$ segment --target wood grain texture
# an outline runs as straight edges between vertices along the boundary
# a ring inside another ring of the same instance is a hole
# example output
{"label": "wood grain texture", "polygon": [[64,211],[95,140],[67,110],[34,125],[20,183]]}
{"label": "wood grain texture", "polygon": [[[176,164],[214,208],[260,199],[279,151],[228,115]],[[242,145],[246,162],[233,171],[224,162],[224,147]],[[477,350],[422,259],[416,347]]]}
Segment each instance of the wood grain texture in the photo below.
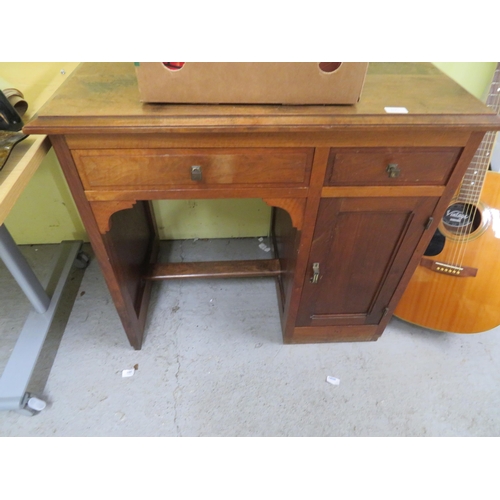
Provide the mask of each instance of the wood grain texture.
{"label": "wood grain texture", "polygon": [[[190,133],[203,131],[210,134],[228,131],[241,133],[252,132],[307,132],[356,127],[381,126],[416,128],[424,126],[438,130],[444,125],[453,128],[481,128],[485,131],[495,127],[497,119],[482,103],[430,64],[404,65],[370,64],[360,102],[353,106],[200,105],[143,105],[140,101],[133,63],[86,63],[79,66],[56,95],[41,111],[37,118],[24,128],[29,133],[49,133],[53,134],[133,132],[140,133]],[[394,104],[394,96],[397,96],[397,105],[408,108],[408,115],[389,114],[383,109]]]}
{"label": "wood grain texture", "polygon": [[0,226],[4,221],[22,192],[45,157],[51,146],[49,139],[44,135],[40,136],[29,137],[15,147],[9,158],[0,173]]}
{"label": "wood grain texture", "polygon": [[375,341],[380,337],[379,327],[370,325],[345,325],[343,326],[325,326],[320,328],[316,327],[298,327],[293,330],[292,334],[285,339],[285,343],[290,344],[307,343],[358,342]]}
{"label": "wood grain texture", "polygon": [[274,255],[279,259],[281,273],[276,280],[276,284],[279,306],[280,318],[285,331],[290,308],[291,299],[295,296],[293,287],[297,264],[297,258],[299,251],[299,246],[301,241],[302,231],[297,229],[288,210],[275,206],[272,214],[271,229],[271,233]]}
{"label": "wood grain texture", "polygon": [[[290,280],[281,282],[288,287],[284,291],[285,299],[281,316],[284,343],[287,343],[292,336],[296,325],[296,320],[301,300],[304,279],[307,268],[308,258],[314,233],[321,198],[321,194],[329,153],[329,148],[316,148],[308,196],[305,209],[302,229],[297,235],[289,230],[287,236],[283,241],[285,249],[285,255],[289,255],[293,248],[295,255],[288,260],[295,266]],[[293,236],[299,237],[298,241],[293,239]]]}
{"label": "wood grain texture", "polygon": [[166,263],[155,263],[145,276],[145,279],[152,280],[179,279],[194,278],[229,278],[262,277],[275,277],[281,274],[280,264],[278,259],[264,259],[260,260],[224,261],[196,262]]}
{"label": "wood grain texture", "polygon": [[424,186],[342,186],[336,187],[327,186],[322,189],[321,196],[325,198],[332,197],[380,197],[403,196],[413,197],[418,196],[433,196],[440,197],[445,191],[444,186],[429,186]]}
{"label": "wood grain texture", "polygon": [[440,229],[447,237],[443,251],[438,255],[425,259],[447,263],[456,261],[458,255],[463,254],[460,259],[460,265],[477,269],[477,276],[459,277],[438,273],[425,266],[418,266],[395,311],[395,315],[404,320],[432,330],[455,333],[477,333],[489,330],[500,325],[500,229],[500,174],[495,172],[487,172],[481,198],[483,217],[491,217],[488,225],[480,235],[473,234],[463,240],[457,239],[440,224]]}
{"label": "wood grain texture", "polygon": [[275,199],[263,198],[263,201],[272,207],[278,207],[285,210],[289,215],[291,219],[293,225],[296,229],[301,230],[303,224],[306,201],[304,198],[289,198]]}
{"label": "wood grain texture", "polygon": [[[384,329],[486,130],[500,130],[500,119],[450,79],[428,64],[374,64],[370,69],[360,103],[353,106],[291,106],[143,105],[139,102],[133,66],[124,64],[83,64],[26,130],[53,133],[57,152],[131,345],[138,350],[142,343],[151,280],[146,277],[247,275],[255,272],[276,276],[284,343],[376,340]],[[179,265],[156,263],[158,237],[149,200],[171,199],[238,198],[261,198],[273,206],[272,237],[276,260],[258,265],[239,262]],[[185,179],[193,160],[209,160],[204,185]],[[387,177],[386,162],[395,160],[403,165],[404,171],[397,179]],[[387,114],[383,107],[394,105],[393,97],[410,112],[404,115]],[[310,283],[312,264],[320,263],[319,284]],[[162,172],[161,162],[168,163],[167,173]]]}
{"label": "wood grain texture", "polygon": [[155,262],[158,250],[158,238],[150,203],[146,201],[140,201],[130,209],[118,211],[111,216],[110,230],[102,237],[111,263],[113,267],[113,278],[117,280],[120,292],[128,298],[133,306],[132,310],[128,309],[121,313],[122,321],[132,322],[134,328],[129,330],[131,344],[136,348],[141,345],[151,284],[143,279],[152,262]]}
{"label": "wood grain texture", "polygon": [[98,227],[101,234],[105,234],[110,230],[111,216],[116,212],[132,208],[138,200],[125,201],[91,201],[90,204]]}
{"label": "wood grain texture", "polygon": [[464,175],[472,159],[484,136],[483,132],[472,131],[459,159],[448,181],[446,188],[440,197],[433,214],[431,224],[427,226],[414,252],[388,305],[388,314],[385,314],[378,325],[379,335],[383,332],[391,319],[392,315],[424,253],[439,223],[440,219],[444,214],[446,209],[459,186]]}
{"label": "wood grain texture", "polygon": [[[136,204],[131,210],[115,213],[116,224],[111,224],[111,231],[102,236],[90,204],[86,198],[82,184],[72,157],[63,136],[51,136],[50,139],[57,155],[93,248],[130,344],[135,349],[141,349],[150,292],[150,285],[145,284],[142,277],[146,267],[155,260],[158,250],[158,235],[150,205],[146,202]],[[137,253],[144,259],[141,263],[138,259]],[[124,219],[123,212],[129,212]],[[127,270],[127,265],[133,266]]]}
{"label": "wood grain texture", "polygon": [[[304,186],[308,184],[311,167],[313,150],[294,148],[262,148],[244,149],[240,148],[208,149],[177,149],[159,150],[155,149],[95,150],[75,150],[73,155],[86,190],[101,188],[143,188],[156,189],[178,187],[198,189],[205,187],[230,185],[235,188],[239,185],[269,186],[273,184],[280,187],[291,186]],[[192,166],[198,166],[201,174],[199,180],[192,180],[191,171]]]}
{"label": "wood grain texture", "polygon": [[86,196],[89,201],[120,201],[144,199],[154,200],[171,199],[188,199],[193,200],[197,199],[238,198],[286,199],[291,198],[303,199],[308,197],[309,189],[305,187],[292,188],[286,187],[263,187],[259,186],[235,187],[229,185],[224,187],[197,188],[195,187],[179,187],[175,186],[168,189],[155,188],[151,189],[147,188],[139,189],[120,189],[92,190],[86,191]]}
{"label": "wood grain texture", "polygon": [[[325,186],[396,186],[419,185],[445,185],[461,153],[461,148],[440,149],[422,148],[380,148],[331,149],[328,167],[325,180]],[[389,165],[395,165],[398,171],[397,177],[391,177],[387,169]]]}
{"label": "wood grain texture", "polygon": [[244,134],[235,134],[228,131],[214,134],[205,132],[179,133],[175,131],[167,133],[129,133],[122,135],[112,132],[104,134],[72,134],[67,136],[68,145],[72,150],[91,149],[131,149],[150,148],[154,149],[171,148],[190,148],[195,144],[199,148],[266,147],[421,147],[460,147],[466,144],[470,134],[469,129],[451,128],[430,129],[426,127],[414,128],[408,134],[408,127],[401,126],[395,127],[379,125],[375,127],[352,126],[347,129],[324,130],[312,132],[305,130],[298,132],[292,129],[285,133],[273,132],[256,132],[248,129]]}
{"label": "wood grain texture", "polygon": [[[300,326],[326,326],[331,325],[378,324],[386,312],[390,300],[425,229],[425,223],[431,215],[437,202],[436,198],[330,198],[322,200],[308,263],[308,272],[304,281],[302,297],[296,324]],[[319,264],[319,279],[317,283],[312,282],[313,263]]]}

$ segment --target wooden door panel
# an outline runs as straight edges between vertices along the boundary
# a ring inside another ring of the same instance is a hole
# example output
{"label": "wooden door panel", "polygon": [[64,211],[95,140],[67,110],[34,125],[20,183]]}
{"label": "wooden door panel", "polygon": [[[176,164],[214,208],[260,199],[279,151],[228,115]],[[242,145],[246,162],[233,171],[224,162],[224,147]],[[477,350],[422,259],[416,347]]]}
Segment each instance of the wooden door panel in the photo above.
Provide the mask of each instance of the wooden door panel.
{"label": "wooden door panel", "polygon": [[[396,287],[411,257],[437,202],[437,198],[350,198],[338,199],[332,198],[321,201],[309,262],[309,273],[306,277],[297,320],[297,326],[354,325],[377,324],[381,319]],[[319,277],[316,284],[312,283],[314,262],[319,264]]]}

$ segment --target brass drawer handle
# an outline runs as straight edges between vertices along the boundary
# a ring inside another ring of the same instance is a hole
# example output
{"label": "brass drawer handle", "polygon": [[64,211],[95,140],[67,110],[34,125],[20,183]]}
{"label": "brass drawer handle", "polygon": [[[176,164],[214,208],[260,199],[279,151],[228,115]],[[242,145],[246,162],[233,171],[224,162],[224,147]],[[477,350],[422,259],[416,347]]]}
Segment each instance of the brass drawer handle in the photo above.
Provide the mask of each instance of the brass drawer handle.
{"label": "brass drawer handle", "polygon": [[191,179],[192,181],[196,181],[198,182],[202,180],[202,170],[201,166],[191,166]]}
{"label": "brass drawer handle", "polygon": [[398,165],[399,164],[388,164],[386,170],[387,173],[389,178],[396,178],[400,176],[401,171]]}
{"label": "brass drawer handle", "polygon": [[313,275],[310,279],[310,282],[314,284],[317,284],[320,276],[320,264],[316,262],[317,263],[313,263]]}

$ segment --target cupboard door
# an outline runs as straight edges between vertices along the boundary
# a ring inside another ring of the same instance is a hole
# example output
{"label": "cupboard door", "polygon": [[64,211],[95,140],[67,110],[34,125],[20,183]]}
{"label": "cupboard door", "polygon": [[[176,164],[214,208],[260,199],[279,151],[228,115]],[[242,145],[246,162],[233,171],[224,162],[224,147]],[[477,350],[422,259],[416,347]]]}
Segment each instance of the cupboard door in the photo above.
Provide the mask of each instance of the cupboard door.
{"label": "cupboard door", "polygon": [[309,261],[297,318],[296,326],[365,325],[377,325],[384,315],[389,302],[409,262],[431,216],[438,199],[433,197],[408,197],[375,198],[325,198],[321,200]]}

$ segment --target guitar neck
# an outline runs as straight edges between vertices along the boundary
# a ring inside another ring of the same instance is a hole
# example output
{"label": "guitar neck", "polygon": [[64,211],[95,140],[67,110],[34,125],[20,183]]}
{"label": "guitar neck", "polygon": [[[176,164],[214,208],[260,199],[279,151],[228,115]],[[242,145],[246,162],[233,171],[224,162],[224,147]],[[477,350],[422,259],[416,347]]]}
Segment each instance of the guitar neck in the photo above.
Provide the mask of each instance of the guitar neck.
{"label": "guitar neck", "polygon": [[[490,165],[492,153],[496,138],[496,132],[491,131],[486,133],[478,149],[465,174],[462,183],[458,196],[458,202],[475,204],[479,201],[485,177]],[[498,63],[495,71],[486,102],[487,106],[498,114],[500,109],[500,63]]]}

